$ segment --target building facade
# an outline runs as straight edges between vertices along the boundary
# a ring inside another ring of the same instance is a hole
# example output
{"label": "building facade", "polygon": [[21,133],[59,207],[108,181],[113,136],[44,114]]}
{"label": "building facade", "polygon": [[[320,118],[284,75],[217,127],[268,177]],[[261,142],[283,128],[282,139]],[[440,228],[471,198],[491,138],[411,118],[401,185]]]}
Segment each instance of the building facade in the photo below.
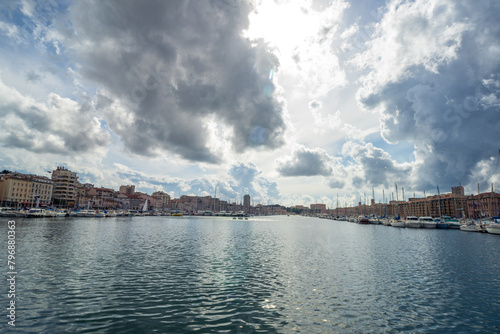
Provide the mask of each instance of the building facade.
{"label": "building facade", "polygon": [[246,194],[248,195],[244,195],[243,199],[243,203],[244,211],[248,213],[249,211],[250,213],[250,195]]}
{"label": "building facade", "polygon": [[498,217],[500,213],[500,194],[493,192],[489,192],[485,193],[482,193],[474,196],[470,196],[467,198],[466,207],[467,208],[466,215],[469,218],[474,218],[478,219],[488,217]]}
{"label": "building facade", "polygon": [[121,187],[120,185],[119,191],[120,193],[128,195],[133,195],[135,192],[135,185],[122,185]]}
{"label": "building facade", "polygon": [[155,200],[154,209],[158,210],[162,210],[171,207],[171,199],[170,195],[162,191],[157,191],[152,194],[152,196]]}
{"label": "building facade", "polygon": [[326,204],[311,204],[310,207],[311,212],[314,213],[326,213]]}
{"label": "building facade", "polygon": [[46,177],[28,174],[13,173],[11,174],[0,174],[0,205],[9,207],[34,206],[38,203],[40,205],[47,206],[51,204],[53,188],[53,182]]}
{"label": "building facade", "polygon": [[59,166],[57,169],[52,171],[53,191],[52,197],[54,205],[62,206],[67,207],[74,207],[76,204],[78,178],[76,172],[73,172],[63,167]]}

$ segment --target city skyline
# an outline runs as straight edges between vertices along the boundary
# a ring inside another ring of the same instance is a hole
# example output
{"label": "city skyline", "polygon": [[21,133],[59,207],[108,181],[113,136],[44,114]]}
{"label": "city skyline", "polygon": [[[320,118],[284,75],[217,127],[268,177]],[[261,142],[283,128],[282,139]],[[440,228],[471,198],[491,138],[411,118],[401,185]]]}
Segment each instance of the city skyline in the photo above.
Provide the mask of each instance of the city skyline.
{"label": "city skyline", "polygon": [[396,192],[395,184],[418,197],[437,194],[437,186],[444,190],[461,184],[468,195],[500,187],[499,147],[500,112],[500,44],[499,3],[493,0],[476,3],[446,0],[389,1],[296,1],[194,2],[136,1],[82,2],[64,1],[41,3],[25,0],[4,2],[0,7],[0,169],[45,175],[58,164],[78,173],[80,181],[114,189],[130,183],[143,192],[164,191],[173,198],[180,194],[216,197],[240,200],[248,193],[255,202],[289,206],[322,203],[335,208],[337,201],[353,205],[367,194],[378,202]]}
{"label": "city skyline", "polygon": [[401,188],[401,198],[396,191],[386,198],[384,193],[381,201],[377,201],[373,190],[373,197],[368,196],[360,197],[359,202],[351,205],[337,201],[336,205],[331,207],[324,203],[311,203],[308,207],[301,204],[286,207],[278,203],[271,204],[253,203],[249,194],[245,194],[240,202],[236,200],[225,200],[218,198],[216,193],[204,196],[179,194],[177,198],[159,190],[151,194],[135,190],[135,185],[121,185],[118,190],[78,181],[78,174],[59,165],[54,171],[49,171],[51,178],[33,174],[22,174],[6,170],[0,171],[0,205],[14,207],[35,205],[76,208],[89,207],[103,209],[130,209],[139,210],[148,205],[152,210],[176,209],[193,213],[209,210],[213,212],[234,212],[239,211],[252,212],[259,207],[258,214],[283,214],[288,211],[295,212],[305,210],[311,213],[341,216],[373,215],[378,216],[395,215],[405,217],[409,215],[419,216],[423,215],[462,217],[474,218],[479,214],[492,216],[497,216],[500,205],[500,194],[494,191],[492,183],[490,192],[481,192],[478,186],[478,194],[466,194],[463,185],[451,187],[451,192],[440,192],[437,187],[438,195],[418,197],[404,192],[404,188]]}

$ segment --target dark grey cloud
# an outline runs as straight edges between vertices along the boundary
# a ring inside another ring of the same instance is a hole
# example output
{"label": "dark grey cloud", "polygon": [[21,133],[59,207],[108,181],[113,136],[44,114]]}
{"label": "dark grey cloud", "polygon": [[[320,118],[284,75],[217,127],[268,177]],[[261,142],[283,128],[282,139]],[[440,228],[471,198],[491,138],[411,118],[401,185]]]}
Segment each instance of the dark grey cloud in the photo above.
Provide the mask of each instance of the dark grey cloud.
{"label": "dark grey cloud", "polygon": [[[112,111],[105,107],[97,109],[106,119],[111,130],[119,135],[127,149],[140,155],[156,155],[166,151],[177,153],[184,158],[193,161],[218,162],[220,154],[212,151],[208,143],[209,134],[204,125],[204,118],[208,115],[214,116],[216,122],[231,127],[233,134],[231,142],[234,149],[239,152],[252,148],[274,148],[282,145],[285,126],[282,113],[282,106],[272,94],[274,88],[269,78],[269,71],[279,65],[276,58],[261,41],[253,43],[242,37],[242,32],[248,25],[248,14],[251,8],[246,2],[190,1],[90,1],[76,3],[70,9],[70,19],[73,29],[72,34],[65,31],[67,52],[80,66],[79,73],[87,80],[91,80],[101,88],[100,94],[114,103],[120,103],[122,112]],[[125,124],[121,118],[132,120]]]}
{"label": "dark grey cloud", "polygon": [[[367,108],[378,108],[382,110],[381,124],[383,137],[389,142],[409,141],[414,143],[417,162],[413,175],[416,189],[430,189],[436,185],[451,186],[459,183],[466,184],[477,177],[473,172],[481,162],[487,161],[496,156],[499,147],[500,113],[499,101],[500,65],[498,61],[500,44],[500,26],[497,19],[500,14],[500,3],[496,1],[471,2],[467,1],[451,1],[447,4],[438,7],[426,16],[416,10],[414,14],[404,16],[405,22],[420,23],[420,34],[428,33],[437,36],[445,36],[439,31],[425,31],[436,22],[446,22],[446,28],[455,27],[455,32],[447,31],[450,36],[457,36],[436,44],[441,53],[433,54],[418,63],[411,64],[397,78],[369,86],[370,93],[361,94],[360,102]],[[419,50],[414,50],[418,44],[405,43],[409,38],[397,40],[401,44],[402,60],[407,54],[410,58],[412,53],[419,57]],[[404,28],[395,27],[393,34],[402,35]],[[493,176],[484,174],[483,181]],[[420,43],[421,50],[425,50],[427,46]],[[377,173],[370,180],[375,183]],[[391,164],[386,165],[382,167],[390,169]]]}
{"label": "dark grey cloud", "polygon": [[278,161],[277,171],[283,176],[316,176],[318,175],[327,176],[331,175],[332,171],[330,164],[330,158],[323,150],[317,149],[308,149],[304,147],[301,147],[293,152],[291,157]]}

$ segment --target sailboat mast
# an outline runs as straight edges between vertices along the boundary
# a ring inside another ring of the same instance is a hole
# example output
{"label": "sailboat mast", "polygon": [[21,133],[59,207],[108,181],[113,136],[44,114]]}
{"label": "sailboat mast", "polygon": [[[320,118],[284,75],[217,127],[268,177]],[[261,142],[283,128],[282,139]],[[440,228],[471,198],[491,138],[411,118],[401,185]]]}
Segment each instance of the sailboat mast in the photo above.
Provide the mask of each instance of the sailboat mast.
{"label": "sailboat mast", "polygon": [[[404,203],[405,199],[404,192],[404,187],[402,187],[402,200]],[[403,203],[404,213],[405,218],[406,216],[406,207]]]}
{"label": "sailboat mast", "polygon": [[424,216],[428,216],[428,203],[425,190],[424,189],[424,193],[425,207],[425,211]]}
{"label": "sailboat mast", "polygon": [[437,192],[439,197],[438,198],[438,208],[439,216],[442,217],[441,210],[441,198],[439,188],[437,185]]}

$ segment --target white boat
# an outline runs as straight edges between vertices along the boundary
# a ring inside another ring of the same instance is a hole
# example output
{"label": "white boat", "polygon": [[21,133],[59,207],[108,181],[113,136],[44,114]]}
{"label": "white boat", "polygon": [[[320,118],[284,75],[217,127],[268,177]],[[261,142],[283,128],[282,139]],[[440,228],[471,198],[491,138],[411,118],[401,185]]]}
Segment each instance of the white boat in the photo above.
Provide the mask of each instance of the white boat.
{"label": "white boat", "polygon": [[421,227],[426,228],[436,228],[437,222],[431,217],[419,217],[419,219],[418,219],[421,224]]}
{"label": "white boat", "polygon": [[249,216],[243,211],[239,211],[237,212],[233,212],[232,215],[234,217],[242,217]]}
{"label": "white boat", "polygon": [[32,208],[26,213],[26,217],[29,218],[41,218],[45,217],[45,215],[44,210],[43,210],[39,208]]}
{"label": "white boat", "polygon": [[495,234],[500,234],[500,223],[493,223],[485,226],[485,228],[488,233]]}
{"label": "white boat", "polygon": [[106,217],[116,217],[117,215],[118,214],[114,211],[106,211],[105,214]]}
{"label": "white boat", "polygon": [[405,220],[405,227],[412,228],[418,228],[422,227],[422,224],[417,217],[413,216],[407,216]]}
{"label": "white boat", "polygon": [[384,226],[391,226],[392,222],[392,221],[387,218],[381,218],[380,221]]}
{"label": "white boat", "polygon": [[391,222],[391,226],[393,227],[397,227],[404,228],[405,226],[405,221],[396,219],[392,219]]}
{"label": "white boat", "polygon": [[94,213],[94,217],[99,218],[101,218],[106,217],[105,213],[102,211],[98,211]]}
{"label": "white boat", "polygon": [[5,217],[16,217],[16,211],[14,210],[3,210],[2,212],[2,216]]}
{"label": "white boat", "polygon": [[475,221],[468,221],[466,222],[460,226],[460,230],[462,231],[471,232],[482,232],[484,231],[481,225],[476,223]]}
{"label": "white boat", "polygon": [[81,210],[75,211],[75,215],[78,217],[93,217],[95,216],[95,212],[94,210],[90,210],[85,209]]}
{"label": "white boat", "polygon": [[26,215],[27,211],[25,210],[18,210],[14,211],[15,216],[18,217],[26,217]]}
{"label": "white boat", "polygon": [[56,217],[56,214],[54,210],[44,210],[45,216],[46,217]]}
{"label": "white boat", "polygon": [[142,209],[142,212],[140,212],[144,214],[148,212],[148,199],[146,199]]}

